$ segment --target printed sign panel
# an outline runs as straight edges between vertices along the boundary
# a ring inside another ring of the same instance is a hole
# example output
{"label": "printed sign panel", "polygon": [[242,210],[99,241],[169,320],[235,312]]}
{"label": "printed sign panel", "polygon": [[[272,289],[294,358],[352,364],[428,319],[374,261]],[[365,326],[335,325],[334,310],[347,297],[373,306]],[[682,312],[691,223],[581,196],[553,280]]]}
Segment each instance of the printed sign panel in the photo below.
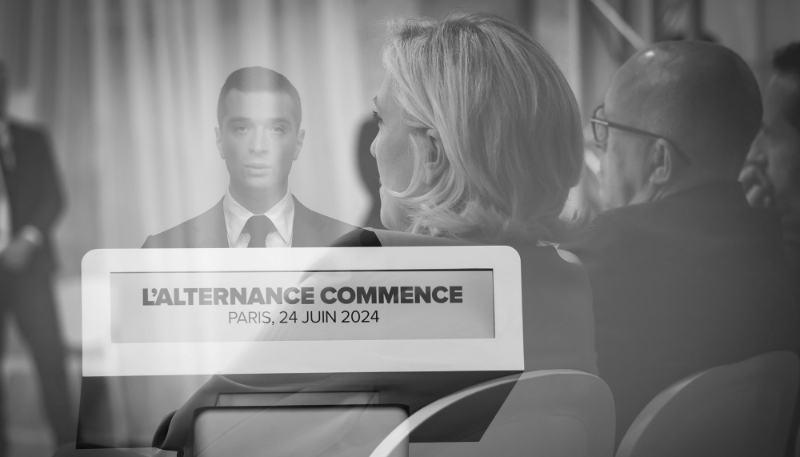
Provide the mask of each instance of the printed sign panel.
{"label": "printed sign panel", "polygon": [[[112,273],[111,278],[111,319],[112,343],[276,341],[428,339],[493,338],[494,332],[492,270],[408,270],[404,271],[329,271],[307,272],[272,271]],[[151,331],[165,325],[170,331]]]}
{"label": "printed sign panel", "polygon": [[511,371],[523,368],[519,256],[509,247],[450,247],[231,249],[95,250],[86,255],[83,264],[83,314],[84,376],[115,376],[168,374],[384,372],[421,371]]}

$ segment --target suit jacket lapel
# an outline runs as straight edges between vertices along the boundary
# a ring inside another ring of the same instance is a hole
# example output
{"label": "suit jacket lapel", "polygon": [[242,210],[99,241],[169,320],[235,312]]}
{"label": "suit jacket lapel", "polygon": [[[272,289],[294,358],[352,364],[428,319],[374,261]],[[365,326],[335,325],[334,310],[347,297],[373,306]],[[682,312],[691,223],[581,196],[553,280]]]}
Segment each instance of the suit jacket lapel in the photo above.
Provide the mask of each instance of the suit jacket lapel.
{"label": "suit jacket lapel", "polygon": [[227,231],[222,204],[222,198],[217,204],[208,211],[194,219],[193,223],[192,244],[199,248],[228,248],[229,244],[227,235]]}
{"label": "suit jacket lapel", "polygon": [[293,196],[295,207],[293,226],[292,247],[313,247],[320,246],[319,238],[319,232],[323,227],[324,223],[313,212],[303,205]]}

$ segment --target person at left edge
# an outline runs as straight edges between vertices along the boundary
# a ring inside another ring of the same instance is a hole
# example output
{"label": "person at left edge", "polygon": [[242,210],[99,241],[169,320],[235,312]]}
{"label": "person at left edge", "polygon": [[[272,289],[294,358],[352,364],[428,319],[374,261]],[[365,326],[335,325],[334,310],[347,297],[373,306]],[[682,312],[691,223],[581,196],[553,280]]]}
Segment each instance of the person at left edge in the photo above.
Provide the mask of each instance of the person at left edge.
{"label": "person at left edge", "polygon": [[[215,130],[217,147],[230,175],[230,184],[226,193],[216,205],[204,213],[164,232],[148,237],[143,248],[312,247],[324,246],[356,227],[308,209],[293,196],[288,187],[288,180],[292,165],[302,150],[305,131],[300,129],[302,114],[299,94],[289,80],[275,71],[261,67],[240,68],[229,75],[220,92],[217,110],[218,126]],[[260,230],[254,223],[261,214],[268,218]]]}
{"label": "person at left edge", "polygon": [[[4,64],[0,60],[0,352],[5,338],[5,318],[13,313],[22,334],[31,349],[39,377],[46,413],[58,446],[75,440],[76,428],[69,395],[65,364],[66,352],[53,293],[52,278],[57,266],[50,233],[64,205],[59,178],[46,132],[39,128],[18,123],[6,116],[6,73]],[[10,454],[7,444],[4,411],[8,411],[0,400],[0,457]]]}

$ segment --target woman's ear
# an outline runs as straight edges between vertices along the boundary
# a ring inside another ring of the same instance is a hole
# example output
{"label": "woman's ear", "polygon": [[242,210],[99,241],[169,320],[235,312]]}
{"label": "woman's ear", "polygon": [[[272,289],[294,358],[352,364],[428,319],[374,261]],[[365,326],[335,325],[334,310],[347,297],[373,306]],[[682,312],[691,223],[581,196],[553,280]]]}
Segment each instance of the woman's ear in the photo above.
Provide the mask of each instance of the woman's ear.
{"label": "woman's ear", "polygon": [[434,183],[438,181],[445,168],[445,156],[441,138],[438,131],[434,129],[428,129],[426,133],[430,147],[429,150],[428,159],[424,165],[425,181],[428,186],[433,186]]}

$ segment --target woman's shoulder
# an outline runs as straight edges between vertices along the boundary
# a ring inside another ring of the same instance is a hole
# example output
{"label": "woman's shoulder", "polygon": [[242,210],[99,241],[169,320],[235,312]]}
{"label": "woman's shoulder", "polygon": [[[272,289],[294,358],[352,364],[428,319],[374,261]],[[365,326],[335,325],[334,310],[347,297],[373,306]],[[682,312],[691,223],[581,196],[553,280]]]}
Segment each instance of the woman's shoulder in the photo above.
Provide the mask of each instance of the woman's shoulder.
{"label": "woman's shoulder", "polygon": [[[524,286],[536,285],[535,289],[543,294],[549,291],[560,291],[575,299],[589,300],[591,305],[591,291],[587,274],[580,260],[573,254],[550,245],[523,244],[512,246],[520,256],[522,277]],[[357,229],[338,239],[332,246],[337,247],[369,247],[390,246],[394,247],[431,246],[475,246],[475,244],[453,239],[386,230],[377,230]]]}
{"label": "woman's shoulder", "polygon": [[451,246],[470,245],[469,243],[441,237],[378,229],[356,229],[346,234],[334,242],[331,247],[366,247],[389,246]]}
{"label": "woman's shoulder", "polygon": [[583,288],[590,293],[590,287],[587,273],[580,259],[572,253],[549,245],[544,246],[516,247],[521,259],[521,265],[526,281],[544,282],[553,286],[562,285],[568,285],[572,288],[577,287]]}

